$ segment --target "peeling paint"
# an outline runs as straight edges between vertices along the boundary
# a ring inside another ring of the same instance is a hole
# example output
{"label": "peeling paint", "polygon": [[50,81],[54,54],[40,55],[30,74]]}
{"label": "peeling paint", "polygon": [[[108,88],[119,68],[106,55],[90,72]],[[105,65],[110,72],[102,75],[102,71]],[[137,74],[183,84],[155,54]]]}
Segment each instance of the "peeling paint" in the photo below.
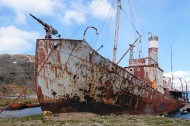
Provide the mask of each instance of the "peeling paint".
{"label": "peeling paint", "polygon": [[[163,82],[160,82],[161,76],[163,71],[156,67],[136,67],[130,66],[127,70],[118,66],[110,61],[104,58],[91,48],[86,41],[82,40],[53,39],[38,39],[36,45],[35,81],[39,102],[42,109],[60,113],[61,112],[82,111],[86,111],[98,113],[128,113],[135,114],[139,113],[144,114],[151,113],[153,114],[171,111],[179,108],[183,106],[182,102],[178,102],[178,100],[164,95],[164,91],[155,89],[158,88],[158,84],[163,86]],[[155,72],[159,73],[156,80],[154,76],[153,76]],[[142,58],[141,64],[142,65],[146,65]],[[133,71],[129,71],[131,67]]]}

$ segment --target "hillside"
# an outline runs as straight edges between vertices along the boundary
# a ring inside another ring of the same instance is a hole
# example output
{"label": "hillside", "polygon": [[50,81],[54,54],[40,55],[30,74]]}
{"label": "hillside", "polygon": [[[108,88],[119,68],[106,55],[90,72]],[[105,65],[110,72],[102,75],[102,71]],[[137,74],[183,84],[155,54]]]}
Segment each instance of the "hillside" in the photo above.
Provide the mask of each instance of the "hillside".
{"label": "hillside", "polygon": [[27,85],[32,85],[30,86],[34,87],[34,81],[33,83],[34,73],[34,67],[35,59],[33,55],[16,54],[14,55],[4,54],[0,54],[0,94],[3,93],[19,94],[23,88],[24,87]]}

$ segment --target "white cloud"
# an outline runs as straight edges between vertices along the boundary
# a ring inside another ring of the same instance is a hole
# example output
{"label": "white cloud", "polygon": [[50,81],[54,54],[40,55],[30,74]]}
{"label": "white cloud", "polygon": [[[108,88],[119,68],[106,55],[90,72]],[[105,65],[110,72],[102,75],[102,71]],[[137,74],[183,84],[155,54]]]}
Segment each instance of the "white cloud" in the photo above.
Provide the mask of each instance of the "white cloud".
{"label": "white cloud", "polygon": [[[190,76],[190,71],[175,71],[177,72],[173,72],[173,76],[177,78],[186,78]],[[172,73],[171,75],[171,72],[167,73],[164,73],[164,76],[169,77],[171,77]]]}
{"label": "white cloud", "polygon": [[[70,10],[72,11],[67,11],[62,21],[66,24],[70,25],[71,24],[71,20],[75,21],[76,23],[80,23],[84,21],[85,19],[85,18],[84,14],[81,13],[75,10]],[[76,18],[77,17],[79,18]]]}
{"label": "white cloud", "polygon": [[[177,90],[181,90],[182,89],[181,84],[182,82],[184,91],[186,87],[186,83],[187,81],[188,89],[189,91],[190,89],[190,71],[175,71],[177,72],[173,72],[174,81],[173,79],[174,88],[179,89]],[[171,77],[172,75],[170,71],[169,73],[164,73],[164,76],[172,78]],[[180,80],[181,77],[181,82]]]}
{"label": "white cloud", "polygon": [[23,12],[31,12],[31,11],[35,13],[38,13],[48,15],[53,15],[55,9],[60,7],[60,5],[63,5],[64,8],[64,5],[58,0],[15,0],[17,1],[13,0],[1,0],[0,3],[4,6],[12,8],[16,11]]}
{"label": "white cloud", "polygon": [[29,42],[31,39],[34,43],[36,38],[39,38],[39,33],[35,32],[30,32],[22,31],[13,26],[8,26],[10,27],[1,27],[0,30],[0,42],[1,44],[0,53],[4,53],[15,54],[23,53],[31,49],[32,48],[32,44],[35,45],[32,43]]}
{"label": "white cloud", "polygon": [[0,6],[9,8],[13,10],[16,14],[16,23],[24,24],[26,21],[26,14],[28,15],[30,13],[37,15],[41,15],[52,16],[56,15],[56,11],[59,10],[63,9],[65,5],[60,2],[62,1],[56,0],[0,0]]}
{"label": "white cloud", "polygon": [[0,53],[4,53],[15,54],[23,53],[23,52],[31,49],[31,45],[24,40],[20,38],[16,37],[2,37],[0,38],[1,46],[4,47],[0,49]]}
{"label": "white cloud", "polygon": [[[0,6],[4,7],[9,8],[16,14],[16,18],[15,19],[16,23],[25,24],[26,22],[26,16],[30,13],[31,13],[37,16],[42,15],[54,17],[66,24],[71,24],[74,20],[74,22],[79,23],[83,22],[88,14],[96,7],[96,8],[92,14],[93,17],[100,18],[103,16],[104,18],[108,16],[109,10],[112,12],[108,17],[109,18],[113,16],[115,11],[114,10],[108,0],[94,0],[86,2],[85,0],[72,0],[68,1],[64,0],[65,1],[55,0],[0,0]],[[104,12],[105,8],[106,10],[104,15]]]}
{"label": "white cloud", "polygon": [[[115,13],[114,9],[113,9],[111,4],[106,0],[102,0],[102,2],[98,5],[96,9],[94,10],[93,15],[94,16],[99,18],[103,16],[106,17],[107,17],[108,14],[108,18],[112,17],[116,14]],[[90,3],[89,7],[90,5],[90,9],[91,9],[95,8],[97,4],[98,4],[100,0],[94,0]]]}
{"label": "white cloud", "polygon": [[62,18],[62,22],[65,24],[70,25],[72,22],[73,21],[77,22],[75,23],[80,23],[84,21],[85,20],[85,16],[88,11],[89,8],[82,3],[84,2],[77,0],[79,1],[74,1],[69,3],[71,4],[67,4],[70,6],[67,6],[63,17]]}
{"label": "white cloud", "polygon": [[93,12],[91,16],[98,18],[102,18],[100,17],[106,18],[106,17],[110,18],[114,16],[115,14],[115,12],[113,8],[110,3],[106,0],[93,0],[85,5],[82,0],[78,0],[78,1],[71,2],[69,7],[67,8],[64,16],[62,20],[63,22],[64,23],[70,25],[72,21],[75,21],[76,23],[80,23],[84,22],[86,17],[92,12]]}

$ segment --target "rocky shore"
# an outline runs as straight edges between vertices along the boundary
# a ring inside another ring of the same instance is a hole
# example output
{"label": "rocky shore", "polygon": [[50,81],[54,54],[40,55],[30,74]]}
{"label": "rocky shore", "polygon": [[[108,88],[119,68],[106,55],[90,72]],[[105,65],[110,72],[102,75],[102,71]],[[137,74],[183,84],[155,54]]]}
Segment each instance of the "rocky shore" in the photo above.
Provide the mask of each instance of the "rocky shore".
{"label": "rocky shore", "polygon": [[43,126],[188,126],[190,125],[190,121],[187,119],[170,118],[162,116],[142,115],[127,115],[129,114],[121,115],[112,115],[114,114],[108,115],[99,115],[91,113],[63,113],[61,114],[48,114],[47,117],[43,115],[42,114],[29,116],[21,118],[4,119],[0,119],[0,125],[3,126],[30,126],[34,125]]}

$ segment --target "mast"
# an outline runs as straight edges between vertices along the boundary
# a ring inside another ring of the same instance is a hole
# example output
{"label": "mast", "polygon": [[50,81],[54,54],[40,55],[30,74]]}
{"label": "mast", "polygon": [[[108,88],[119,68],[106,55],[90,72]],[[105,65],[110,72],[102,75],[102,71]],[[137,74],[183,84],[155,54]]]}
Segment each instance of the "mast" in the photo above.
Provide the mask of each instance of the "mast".
{"label": "mast", "polygon": [[120,13],[121,5],[121,1],[119,0],[117,0],[117,9],[116,22],[115,31],[114,44],[113,57],[113,62],[116,63],[116,59],[117,45],[118,37],[119,25]]}
{"label": "mast", "polygon": [[172,79],[172,88],[173,86],[173,78],[174,80],[173,76],[173,72],[172,61],[172,45],[171,48],[171,67]]}

